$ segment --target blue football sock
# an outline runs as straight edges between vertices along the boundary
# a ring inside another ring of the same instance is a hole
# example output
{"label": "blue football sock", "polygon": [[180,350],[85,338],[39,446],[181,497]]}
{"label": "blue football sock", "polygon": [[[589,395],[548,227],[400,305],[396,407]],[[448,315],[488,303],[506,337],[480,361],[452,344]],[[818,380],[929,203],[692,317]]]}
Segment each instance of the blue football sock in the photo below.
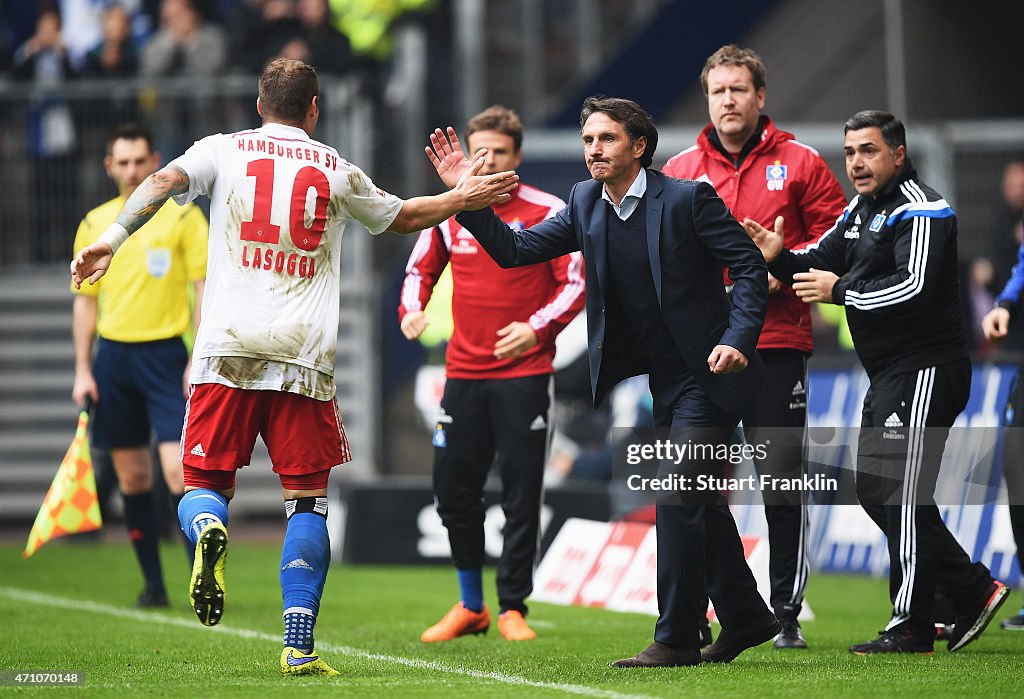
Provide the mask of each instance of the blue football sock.
{"label": "blue football sock", "polygon": [[[188,562],[188,570],[191,571],[193,567],[195,554],[195,547],[183,530],[179,527],[179,534],[187,556]],[[171,495],[176,513],[181,501],[185,493]]]}
{"label": "blue football sock", "polygon": [[187,492],[183,495],[178,505],[178,516],[181,529],[185,535],[194,547],[204,526],[213,521],[218,521],[227,526],[228,522],[228,506],[227,499],[218,492],[207,489],[196,489]]}
{"label": "blue football sock", "polygon": [[303,653],[308,654],[312,653],[314,648],[313,633],[315,618],[309,609],[296,607],[292,607],[285,610],[284,617],[284,646],[295,648]]}
{"label": "blue football sock", "polygon": [[475,569],[457,569],[458,578],[461,592],[461,597],[463,604],[466,608],[478,613],[483,610],[482,571],[479,567]]}
{"label": "blue football sock", "polygon": [[301,651],[308,653],[314,649],[313,630],[318,612],[330,561],[330,543],[326,524],[327,502],[326,497],[310,497],[286,501],[285,507],[289,517],[282,552],[280,578],[285,624],[284,645],[294,647]]}

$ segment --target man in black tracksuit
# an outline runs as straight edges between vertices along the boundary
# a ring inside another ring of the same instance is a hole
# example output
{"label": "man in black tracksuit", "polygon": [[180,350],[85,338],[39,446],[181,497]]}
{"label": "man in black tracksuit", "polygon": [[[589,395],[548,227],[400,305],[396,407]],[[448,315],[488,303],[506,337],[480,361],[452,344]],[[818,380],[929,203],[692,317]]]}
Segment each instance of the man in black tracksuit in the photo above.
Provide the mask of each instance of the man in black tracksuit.
{"label": "man in black tracksuit", "polygon": [[931,615],[937,579],[956,605],[957,619],[948,649],[955,652],[979,636],[1009,592],[981,563],[974,563],[944,525],[933,497],[948,430],[969,399],[971,368],[959,313],[956,216],[941,195],[919,182],[907,155],[904,124],[886,112],[864,111],[853,116],[844,124],[846,171],[857,192],[834,227],[815,244],[796,252],[783,249],[780,226],[772,233],[755,223],[744,224],[763,252],[773,275],[792,286],[802,301],[844,304],[858,355],[871,381],[864,401],[857,462],[857,496],[866,512],[887,535],[890,560],[890,593],[894,615],[878,638],[849,648],[856,654],[899,652],[931,653],[936,636]]}

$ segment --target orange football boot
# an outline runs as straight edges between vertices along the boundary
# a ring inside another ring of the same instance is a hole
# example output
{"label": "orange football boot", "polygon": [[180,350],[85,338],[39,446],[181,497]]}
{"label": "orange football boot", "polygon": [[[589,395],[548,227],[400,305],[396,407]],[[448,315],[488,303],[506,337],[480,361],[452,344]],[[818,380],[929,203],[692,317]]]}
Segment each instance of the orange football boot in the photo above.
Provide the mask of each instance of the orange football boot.
{"label": "orange football boot", "polygon": [[498,622],[498,627],[501,634],[506,640],[519,641],[532,640],[536,638],[536,633],[529,627],[521,613],[517,610],[510,610],[500,614]]}
{"label": "orange football boot", "polygon": [[490,615],[486,606],[478,613],[466,608],[461,601],[454,605],[448,613],[436,624],[424,631],[421,635],[421,640],[426,643],[451,640],[465,635],[486,633],[490,625]]}

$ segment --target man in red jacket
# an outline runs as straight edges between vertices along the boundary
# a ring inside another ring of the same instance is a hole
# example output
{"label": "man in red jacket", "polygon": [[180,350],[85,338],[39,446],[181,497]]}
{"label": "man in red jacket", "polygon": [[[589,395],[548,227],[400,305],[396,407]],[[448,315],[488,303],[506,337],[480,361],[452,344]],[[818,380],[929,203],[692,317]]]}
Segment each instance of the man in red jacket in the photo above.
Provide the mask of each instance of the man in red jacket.
{"label": "man in red jacket", "polygon": [[[785,230],[785,246],[796,249],[818,238],[833,225],[845,206],[843,191],[822,157],[813,149],[795,140],[793,135],[777,129],[769,117],[761,113],[765,103],[766,69],[761,58],[752,50],[726,44],[707,59],[700,80],[707,98],[711,120],[694,145],[670,159],[662,171],[669,176],[710,182],[737,220],[751,219],[771,229]],[[802,437],[806,424],[806,360],[813,348],[810,312],[791,289],[770,276],[767,314],[757,348],[770,374],[757,399],[741,416],[748,443],[769,443],[765,459],[753,459],[758,473],[785,478],[797,477],[806,471]],[[806,500],[796,493],[763,491],[769,531],[770,555],[771,605],[784,628],[775,641],[775,648],[807,648],[797,618],[801,609],[808,575]]]}
{"label": "man in red jacket", "polygon": [[[446,351],[446,384],[433,439],[435,450],[433,477],[438,513],[447,529],[462,596],[442,620],[422,633],[423,642],[443,641],[488,630],[491,615],[483,601],[481,571],[484,560],[484,520],[483,485],[494,462],[502,482],[502,505],[506,518],[497,582],[500,610],[498,625],[504,639],[529,640],[536,636],[525,620],[538,542],[543,474],[550,426],[549,407],[556,335],[578,314],[585,304],[583,259],[579,252],[539,264],[502,270],[477,243],[473,235],[451,218],[436,227],[422,231],[408,263],[398,311],[402,333],[412,341],[427,327],[423,311],[445,266],[451,264],[453,283],[452,311],[455,329]],[[482,172],[492,173],[517,169],[521,161],[522,124],[514,111],[495,105],[469,120],[466,136],[471,152],[488,148]],[[566,206],[561,199],[521,183],[509,201],[494,208],[497,214],[511,226],[522,231],[557,213]]]}

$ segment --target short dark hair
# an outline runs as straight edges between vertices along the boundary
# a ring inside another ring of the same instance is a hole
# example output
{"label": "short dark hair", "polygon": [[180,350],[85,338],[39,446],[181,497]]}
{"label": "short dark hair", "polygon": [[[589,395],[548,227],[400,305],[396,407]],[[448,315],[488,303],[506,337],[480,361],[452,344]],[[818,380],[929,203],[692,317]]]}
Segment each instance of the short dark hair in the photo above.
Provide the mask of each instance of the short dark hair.
{"label": "short dark hair", "polygon": [[110,156],[115,142],[119,140],[126,140],[130,141],[141,140],[145,141],[150,152],[154,152],[154,139],[151,130],[146,126],[140,123],[126,123],[117,126],[113,129],[108,138],[106,145],[106,155]]}
{"label": "short dark hair", "polygon": [[651,115],[637,103],[628,99],[598,95],[585,98],[581,111],[580,122],[581,130],[590,116],[597,112],[606,113],[614,120],[622,125],[628,136],[631,145],[641,137],[645,137],[647,142],[640,160],[641,167],[651,167],[658,140],[658,133]]}
{"label": "short dark hair", "polygon": [[493,105],[471,118],[467,125],[465,136],[467,141],[472,134],[479,131],[496,131],[512,138],[515,152],[520,152],[523,136],[523,125],[516,112],[501,105]]}
{"label": "short dark hair", "polygon": [[319,84],[315,69],[303,61],[283,58],[278,58],[268,64],[259,78],[259,98],[264,115],[273,117],[289,123],[302,124],[312,101],[319,93]]}
{"label": "short dark hair", "polygon": [[700,76],[700,81],[704,94],[708,95],[708,75],[711,69],[724,65],[746,66],[751,73],[755,90],[766,87],[767,68],[761,58],[753,49],[742,48],[734,44],[728,44],[720,48],[707,59]]}
{"label": "short dark hair", "polygon": [[884,141],[894,152],[900,145],[906,149],[906,131],[902,122],[890,113],[878,110],[865,110],[856,113],[847,120],[844,125],[844,133],[875,127],[879,128]]}

